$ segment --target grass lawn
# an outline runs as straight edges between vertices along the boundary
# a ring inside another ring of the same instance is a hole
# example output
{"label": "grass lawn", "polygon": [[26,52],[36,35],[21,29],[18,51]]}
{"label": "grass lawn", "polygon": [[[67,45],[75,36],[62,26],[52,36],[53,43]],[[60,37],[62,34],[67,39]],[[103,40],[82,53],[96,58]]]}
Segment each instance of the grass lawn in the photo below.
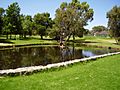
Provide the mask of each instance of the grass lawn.
{"label": "grass lawn", "polygon": [[46,40],[34,39],[31,39],[27,40],[9,40],[12,42],[16,45],[20,45],[33,44],[57,44],[57,41]]}
{"label": "grass lawn", "polygon": [[120,90],[120,55],[113,55],[115,56],[111,56],[99,59],[95,61],[86,62],[82,63],[78,63],[74,65],[67,67],[68,68],[57,69],[49,71],[41,72],[37,73],[27,76],[8,77],[4,78],[0,78],[0,90]]}
{"label": "grass lawn", "polygon": [[[50,45],[58,44],[58,42],[56,40],[51,40],[51,38],[48,37],[44,37],[44,39],[42,40],[40,39],[40,36],[31,36],[31,37],[27,37],[26,39],[23,39],[23,40],[19,40],[19,38],[17,38],[16,40],[12,39],[12,40],[5,40],[5,38],[4,37],[1,37],[1,39],[4,39],[4,42],[7,42],[3,44],[2,42],[1,46],[9,46],[9,45],[27,45],[27,44],[42,44],[43,46],[44,44],[48,44],[48,45],[50,44]],[[18,36],[17,36],[18,37]],[[7,43],[8,42],[8,43]]]}
{"label": "grass lawn", "polygon": [[[76,40],[75,41],[77,44],[82,43],[86,44],[86,45],[99,46],[107,47],[120,48],[120,45],[117,45],[114,39],[102,37],[87,36],[85,36],[82,38],[76,37]],[[6,40],[4,41],[9,43],[0,43],[0,46],[4,46],[15,45],[20,45],[35,44],[39,44],[46,45],[44,44],[51,45],[55,45],[60,43],[55,40],[52,40],[52,39],[48,37],[44,37],[44,40],[42,40],[41,41],[40,36],[33,36],[29,37],[27,39],[21,40],[20,41],[17,37],[17,40]],[[0,37],[2,39],[6,39],[4,37]],[[69,39],[72,40],[72,38]]]}
{"label": "grass lawn", "polygon": [[84,36],[86,37],[82,37],[86,40],[84,41],[89,43],[85,43],[89,45],[103,46],[107,47],[120,48],[120,45],[117,45],[114,39],[102,37],[98,37],[88,36]]}

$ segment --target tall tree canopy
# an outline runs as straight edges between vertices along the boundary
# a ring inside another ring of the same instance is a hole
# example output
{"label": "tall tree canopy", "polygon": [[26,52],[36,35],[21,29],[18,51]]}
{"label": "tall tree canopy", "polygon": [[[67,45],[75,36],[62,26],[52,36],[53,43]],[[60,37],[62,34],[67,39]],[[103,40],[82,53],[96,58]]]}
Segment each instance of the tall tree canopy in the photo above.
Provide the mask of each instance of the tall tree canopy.
{"label": "tall tree canopy", "polygon": [[43,14],[37,13],[34,17],[35,26],[38,32],[41,37],[42,40],[44,35],[45,37],[46,33],[46,30],[51,27],[52,27],[52,21],[50,17],[50,14],[48,13],[41,13]]}
{"label": "tall tree canopy", "polygon": [[3,22],[3,17],[5,10],[2,8],[0,8],[0,34],[2,34]]}
{"label": "tall tree canopy", "polygon": [[88,21],[92,21],[93,19],[93,13],[94,13],[93,9],[91,9],[87,3],[88,2],[84,2],[80,3],[79,0],[72,0],[72,2],[68,3],[67,2],[63,2],[60,6],[56,11],[55,23],[58,28],[58,32],[61,34],[59,35],[65,38],[66,37],[71,37],[69,36],[73,35],[73,39],[75,39],[74,35],[81,36],[83,35],[84,26],[86,26],[88,22]]}
{"label": "tall tree canopy", "polygon": [[107,13],[108,23],[108,27],[110,31],[110,33],[115,39],[117,43],[120,42],[120,5],[119,7],[115,6]]}
{"label": "tall tree canopy", "polygon": [[22,20],[22,25],[24,38],[26,38],[26,34],[27,35],[31,36],[32,35],[33,23],[32,17],[29,15],[25,16],[23,15],[21,16]]}
{"label": "tall tree canopy", "polygon": [[[11,4],[11,6],[10,4],[6,10],[6,19],[7,17],[6,21],[6,25],[9,26],[10,24],[11,28],[9,28],[10,32],[10,34],[15,34],[15,35],[20,33],[21,31],[21,26],[20,13],[20,8],[17,2],[14,3]],[[10,38],[11,38],[11,37],[10,36]]]}

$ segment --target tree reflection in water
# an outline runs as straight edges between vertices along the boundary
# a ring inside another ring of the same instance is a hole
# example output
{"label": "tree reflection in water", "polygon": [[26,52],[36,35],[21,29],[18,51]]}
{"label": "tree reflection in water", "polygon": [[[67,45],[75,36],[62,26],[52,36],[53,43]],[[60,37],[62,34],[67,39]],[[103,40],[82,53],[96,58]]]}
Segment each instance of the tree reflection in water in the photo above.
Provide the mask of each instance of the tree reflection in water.
{"label": "tree reflection in water", "polygon": [[[58,46],[47,46],[33,47],[17,48],[4,50],[0,50],[0,70],[7,69],[13,69],[21,67],[36,66],[41,65],[45,65],[49,64],[54,63],[62,62],[70,60],[77,59],[85,57],[88,57],[87,52],[91,53],[92,54],[88,56],[94,55],[98,55],[103,54],[108,52],[107,50],[94,50],[96,49],[92,50],[93,49],[89,50],[77,49],[75,48],[74,43],[72,47],[67,47],[61,48]],[[112,52],[112,51],[109,50],[109,52]]]}

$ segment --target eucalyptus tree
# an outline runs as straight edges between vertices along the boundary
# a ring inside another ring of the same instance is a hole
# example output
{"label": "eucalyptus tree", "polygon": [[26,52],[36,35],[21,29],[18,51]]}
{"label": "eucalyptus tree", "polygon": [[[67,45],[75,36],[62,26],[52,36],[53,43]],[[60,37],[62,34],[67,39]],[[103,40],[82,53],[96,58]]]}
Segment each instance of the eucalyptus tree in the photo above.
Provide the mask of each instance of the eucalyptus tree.
{"label": "eucalyptus tree", "polygon": [[108,24],[108,28],[110,31],[111,36],[112,34],[112,37],[114,37],[117,43],[120,42],[120,6],[118,7],[119,6],[114,6],[108,13],[107,11]]}
{"label": "eucalyptus tree", "polygon": [[88,22],[93,20],[93,14],[94,12],[92,8],[90,8],[89,4],[86,3],[88,2],[84,2],[80,3],[79,0],[72,0],[72,2],[68,3],[67,2],[63,2],[60,6],[56,11],[55,23],[58,28],[59,28],[58,32],[61,34],[59,35],[65,37],[63,38],[68,37],[69,39],[72,34],[73,36],[73,40],[75,39],[75,35],[77,35],[77,37],[79,32],[82,35],[78,35],[81,36],[83,35],[84,25],[85,27],[88,23]]}
{"label": "eucalyptus tree", "polygon": [[34,19],[36,30],[37,28],[38,33],[41,37],[42,40],[44,35],[45,36],[47,33],[47,31],[46,33],[47,29],[52,27],[52,19],[50,18],[50,14],[48,13],[41,13],[43,14],[38,13],[34,16],[33,20]]}
{"label": "eucalyptus tree", "polygon": [[3,24],[4,22],[3,21],[5,10],[2,8],[0,8],[0,36],[2,34]]}
{"label": "eucalyptus tree", "polygon": [[14,34],[15,34],[15,37],[17,33],[18,35],[21,31],[21,26],[20,13],[20,8],[17,2],[10,4],[6,10],[6,15],[7,19],[6,23],[7,21],[6,25],[11,25],[11,28],[9,28],[10,32],[10,38],[11,40],[11,35]]}

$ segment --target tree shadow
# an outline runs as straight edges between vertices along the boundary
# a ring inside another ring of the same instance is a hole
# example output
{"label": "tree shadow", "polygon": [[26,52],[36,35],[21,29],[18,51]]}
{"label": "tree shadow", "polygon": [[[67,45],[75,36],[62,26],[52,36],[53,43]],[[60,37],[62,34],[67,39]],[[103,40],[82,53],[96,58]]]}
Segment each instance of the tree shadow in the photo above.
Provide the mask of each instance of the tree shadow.
{"label": "tree shadow", "polygon": [[88,41],[84,41],[84,43],[98,43],[100,42]]}
{"label": "tree shadow", "polygon": [[119,43],[112,43],[115,45],[120,45]]}
{"label": "tree shadow", "polygon": [[100,43],[98,42],[90,41],[80,40],[76,40],[72,41],[74,40],[68,40],[70,41],[66,41],[68,42],[81,43]]}
{"label": "tree shadow", "polygon": [[12,44],[14,43],[6,39],[0,39],[0,43],[5,43]]}

